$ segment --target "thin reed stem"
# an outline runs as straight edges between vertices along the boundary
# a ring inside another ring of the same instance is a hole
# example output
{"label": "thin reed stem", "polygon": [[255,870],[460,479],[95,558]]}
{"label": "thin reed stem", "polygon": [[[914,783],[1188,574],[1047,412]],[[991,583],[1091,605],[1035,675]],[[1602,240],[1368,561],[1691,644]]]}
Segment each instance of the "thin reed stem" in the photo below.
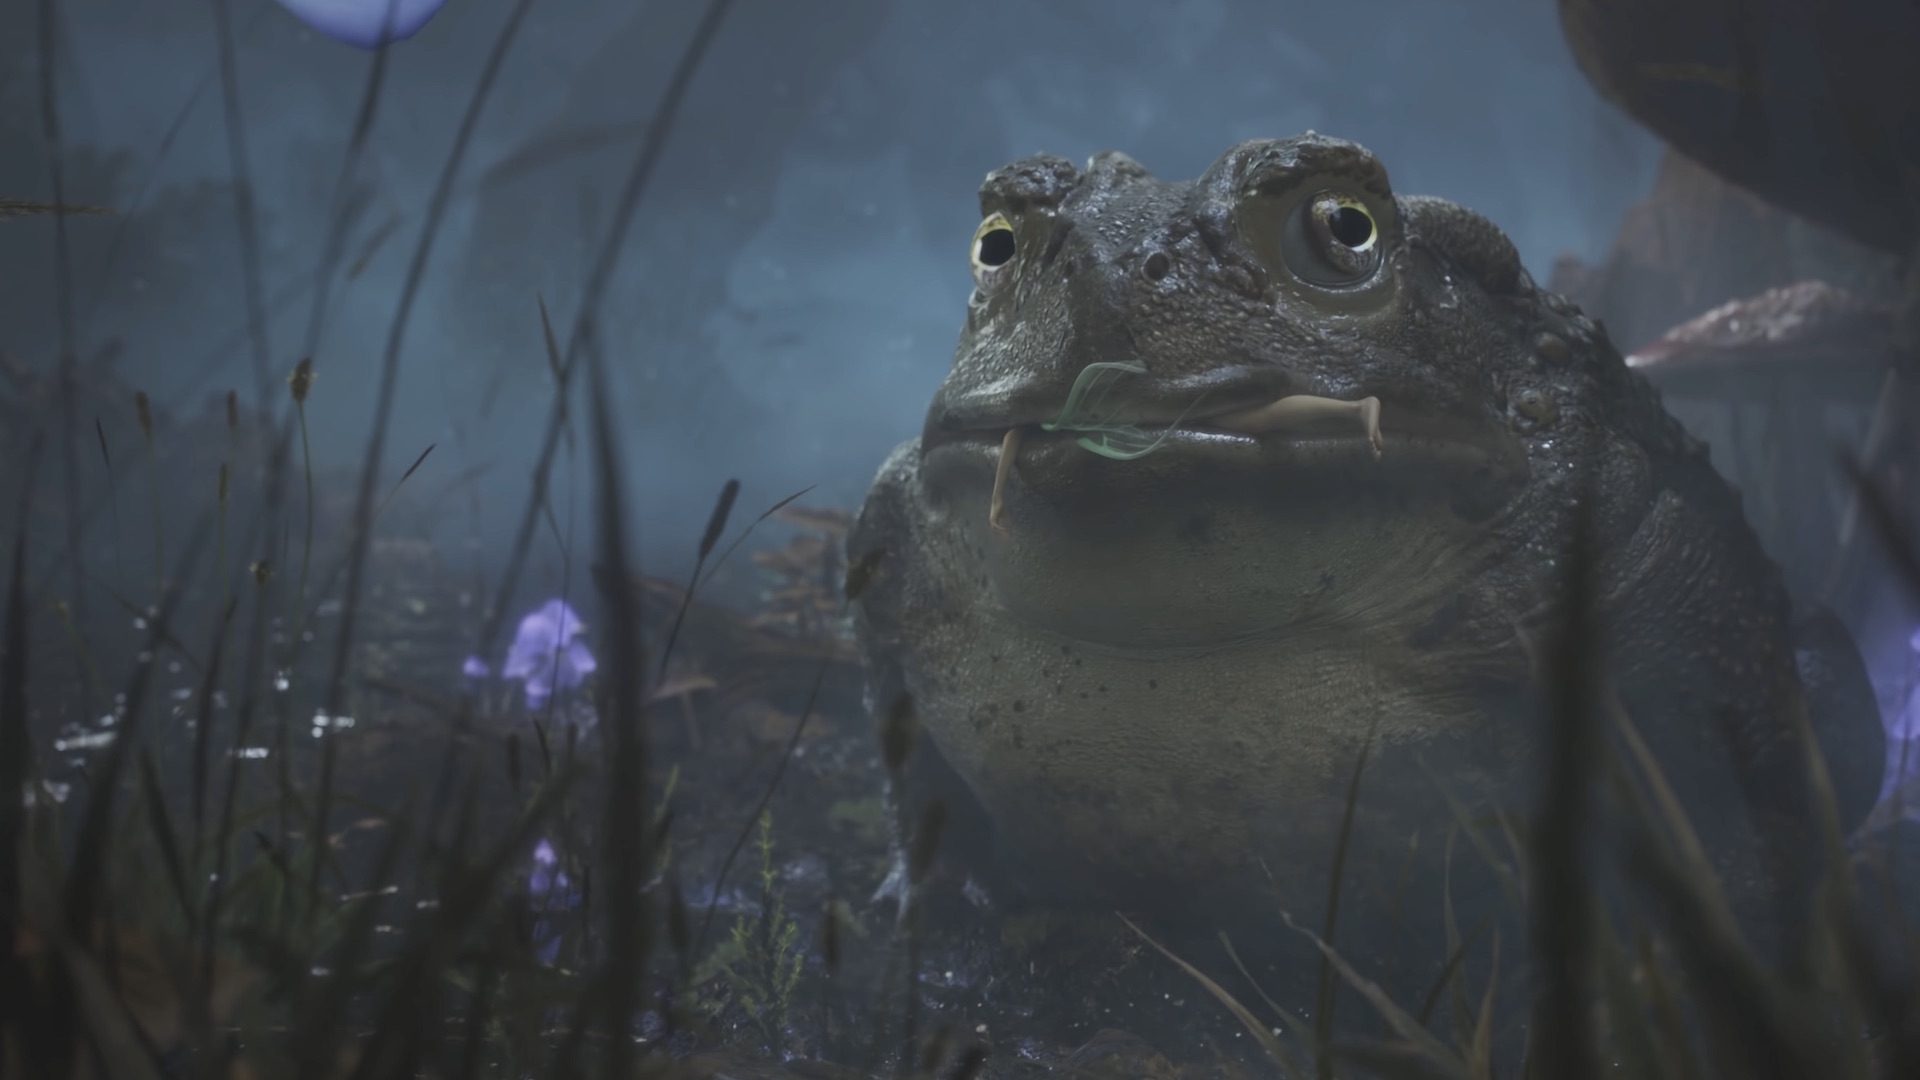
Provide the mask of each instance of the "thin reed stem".
{"label": "thin reed stem", "polygon": [[303,625],[313,543],[314,523],[314,490],[310,444],[303,399],[296,404],[297,420],[301,441],[305,495],[305,517],[301,564],[293,611],[295,625]]}
{"label": "thin reed stem", "polygon": [[219,471],[217,494],[216,579],[220,593],[220,603],[225,606],[231,595],[227,562],[227,537],[230,471],[227,463],[223,462]]}
{"label": "thin reed stem", "polygon": [[165,541],[163,517],[157,463],[157,455],[147,397],[142,392],[137,399],[141,416],[150,486],[154,551],[154,587],[156,605],[165,590]]}

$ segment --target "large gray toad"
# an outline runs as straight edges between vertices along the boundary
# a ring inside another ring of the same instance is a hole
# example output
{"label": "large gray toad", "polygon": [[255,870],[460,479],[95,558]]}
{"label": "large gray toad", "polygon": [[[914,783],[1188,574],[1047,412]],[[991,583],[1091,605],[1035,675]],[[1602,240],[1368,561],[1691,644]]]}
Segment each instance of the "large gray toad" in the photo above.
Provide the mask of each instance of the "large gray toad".
{"label": "large gray toad", "polygon": [[1382,165],[1359,145],[1311,134],[1235,146],[1194,182],[1162,182],[1122,154],[1096,156],[1083,171],[1054,156],[1028,157],[987,176],[971,258],[976,283],[951,371],[929,407],[921,437],[898,447],[879,471],[848,547],[853,561],[883,549],[882,572],[857,602],[856,623],[876,714],[910,694],[926,731],[901,790],[901,821],[935,797],[950,804],[947,850],[961,860],[996,844],[1005,881],[1037,894],[1175,904],[1276,876],[1322,889],[1349,777],[1371,732],[1363,831],[1401,840],[1450,818],[1439,784],[1522,808],[1533,795],[1535,671],[1527,643],[1550,623],[1579,499],[1589,499],[1610,685],[1703,820],[1802,815],[1807,785],[1791,717],[1806,702],[1852,820],[1872,801],[1884,748],[1863,667],[1844,629],[1822,612],[1796,621],[1780,578],[1743,519],[1738,497],[1591,320],[1533,283],[1504,234],[1484,218],[1442,200],[1394,195]]}

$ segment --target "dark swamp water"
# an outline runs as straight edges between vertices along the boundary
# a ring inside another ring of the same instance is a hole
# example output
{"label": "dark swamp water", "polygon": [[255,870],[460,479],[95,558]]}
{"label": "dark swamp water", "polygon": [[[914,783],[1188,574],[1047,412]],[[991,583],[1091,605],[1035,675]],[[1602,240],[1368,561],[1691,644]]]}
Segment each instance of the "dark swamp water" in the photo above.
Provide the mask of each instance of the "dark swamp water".
{"label": "dark swamp water", "polygon": [[[842,2],[396,3],[401,41],[314,3],[1,2],[0,91],[0,528],[10,563],[0,666],[0,781],[22,793],[1,818],[0,1077],[1118,1077],[1903,1076],[1920,1067],[1906,778],[1920,664],[1914,562],[1913,260],[1832,216],[1796,217],[1792,184],[1733,186],[1658,103],[1593,89],[1595,45],[1562,28],[1583,5],[1375,0],[1363,4]],[[1312,130],[1358,140],[1388,164],[1396,191],[1454,198],[1504,227],[1533,275],[1598,318],[1726,476],[1797,600],[1827,603],[1864,659],[1887,740],[1884,782],[1836,793],[1872,812],[1834,821],[1815,798],[1797,908],[1752,901],[1718,849],[1702,851],[1586,669],[1580,629],[1547,653],[1519,786],[1497,798],[1464,769],[1415,792],[1350,754],[1313,815],[1353,839],[1175,903],[1033,901],[962,858],[969,818],[895,810],[888,783],[933,743],[913,713],[870,704],[851,609],[898,560],[848,557],[855,512],[885,454],[918,431],[965,317],[979,177],[1022,154],[1124,150],[1163,177],[1193,177],[1237,141]],[[896,857],[924,890],[911,906],[878,895]],[[1431,808],[1416,828],[1374,829],[1398,801]]]}

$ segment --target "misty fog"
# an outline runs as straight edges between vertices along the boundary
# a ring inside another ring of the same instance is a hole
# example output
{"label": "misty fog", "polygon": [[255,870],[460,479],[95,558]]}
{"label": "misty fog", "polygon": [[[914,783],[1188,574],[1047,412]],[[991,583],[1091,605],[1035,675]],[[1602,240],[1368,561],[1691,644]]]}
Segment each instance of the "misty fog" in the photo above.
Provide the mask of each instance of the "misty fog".
{"label": "misty fog", "polygon": [[[1316,130],[1360,141],[1384,159],[1399,192],[1442,195],[1483,211],[1508,231],[1538,278],[1561,252],[1598,257],[1625,207],[1647,190],[1659,145],[1601,102],[1573,65],[1551,4],[1518,0],[1370,0],[1338,4],[1204,0],[819,0],[741,0],[721,28],[634,224],[602,320],[647,556],[659,572],[683,561],[718,485],[739,476],[749,508],[817,483],[814,501],[853,506],[888,448],[918,431],[926,401],[947,367],[970,284],[965,253],[977,216],[975,188],[986,171],[1023,154],[1123,150],[1163,177],[1191,177],[1238,140]],[[414,481],[424,491],[485,467],[477,520],[463,507],[454,532],[494,537],[518,516],[553,383],[540,338],[539,298],[563,335],[621,184],[696,12],[688,0],[537,2],[481,120],[406,341],[384,474],[392,478],[431,443],[438,451]],[[70,220],[77,345],[83,357],[119,342],[118,368],[163,407],[190,414],[230,387],[257,395],[211,4],[79,0],[59,5],[54,78],[67,199],[117,208],[119,218]],[[380,356],[430,193],[509,2],[455,0],[416,37],[393,47],[314,364],[318,379],[308,410],[318,467],[349,467],[365,449]],[[314,33],[270,0],[233,5],[245,147],[259,219],[273,389],[306,351],[314,277],[372,55]],[[3,0],[0,24],[0,192],[51,199],[51,155],[41,103],[39,3]],[[59,352],[52,219],[9,223],[0,251],[7,344],[30,364],[49,367]],[[583,516],[585,463],[562,461],[555,511]]]}

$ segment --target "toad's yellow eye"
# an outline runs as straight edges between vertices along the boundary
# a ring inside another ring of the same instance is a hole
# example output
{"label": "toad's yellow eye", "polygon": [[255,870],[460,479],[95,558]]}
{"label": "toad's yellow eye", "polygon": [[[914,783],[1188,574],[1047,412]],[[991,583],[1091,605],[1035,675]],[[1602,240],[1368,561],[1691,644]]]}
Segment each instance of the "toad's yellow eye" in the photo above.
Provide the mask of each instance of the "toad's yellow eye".
{"label": "toad's yellow eye", "polygon": [[1315,206],[1314,211],[1322,220],[1331,240],[1358,254],[1363,254],[1373,249],[1378,237],[1378,231],[1372,216],[1363,204],[1349,197],[1337,196]]}
{"label": "toad's yellow eye", "polygon": [[1381,265],[1380,229],[1375,217],[1363,201],[1346,192],[1331,190],[1319,192],[1303,202],[1289,220],[1282,241],[1282,253],[1290,270],[1298,277],[1311,284],[1329,288],[1348,288],[1371,278]]}
{"label": "toad's yellow eye", "polygon": [[986,218],[977,229],[974,235],[971,251],[971,264],[977,280],[1009,264],[1014,256],[1016,248],[1015,235],[1011,224],[1002,214],[994,213]]}

